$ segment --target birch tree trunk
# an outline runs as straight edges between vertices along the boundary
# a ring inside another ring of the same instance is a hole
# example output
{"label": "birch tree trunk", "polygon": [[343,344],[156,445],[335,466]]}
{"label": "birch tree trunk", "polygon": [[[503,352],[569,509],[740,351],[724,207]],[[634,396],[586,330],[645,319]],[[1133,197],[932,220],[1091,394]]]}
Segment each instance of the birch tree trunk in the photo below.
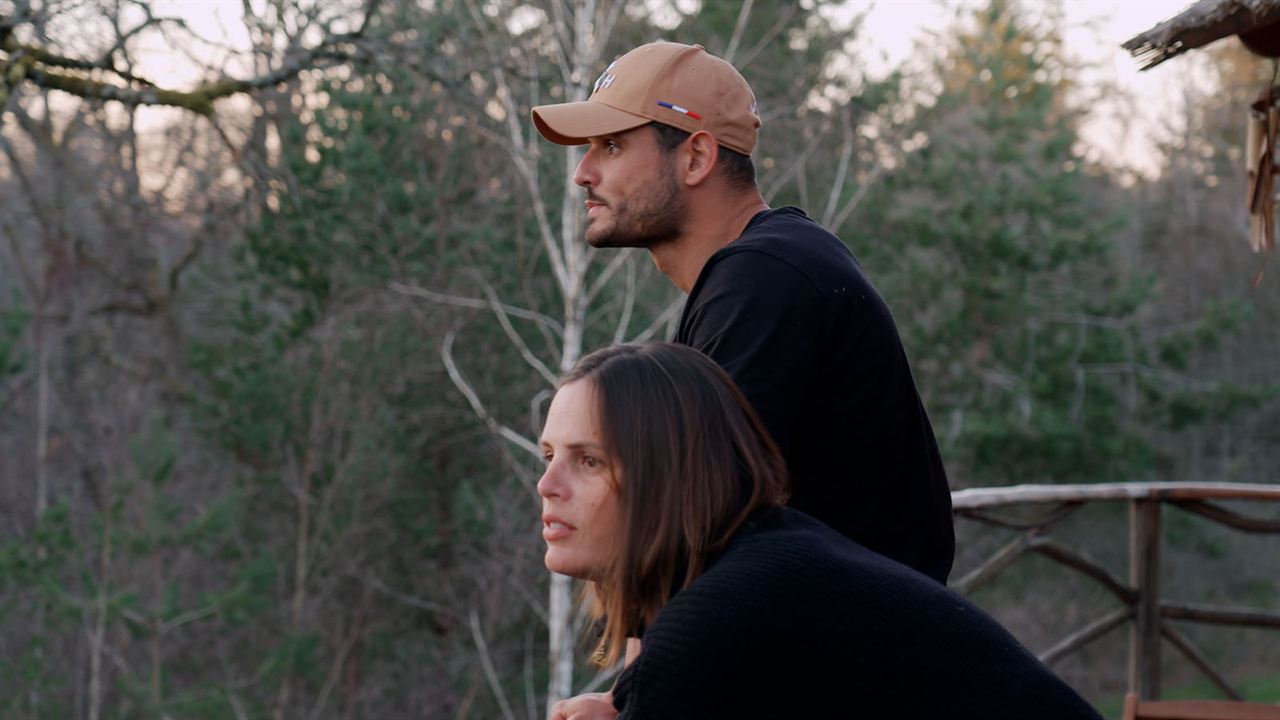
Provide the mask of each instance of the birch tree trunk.
{"label": "birch tree trunk", "polygon": [[[571,369],[583,352],[584,325],[593,293],[587,290],[586,277],[595,253],[580,240],[582,221],[581,192],[575,187],[572,177],[581,152],[572,146],[564,149],[565,175],[558,228],[553,228],[547,200],[538,176],[538,160],[542,141],[517,103],[502,67],[508,39],[500,37],[501,29],[485,21],[475,2],[468,2],[468,12],[483,34],[491,56],[496,60],[492,78],[504,110],[505,136],[490,132],[485,134],[506,148],[529,196],[547,257],[561,297],[563,314],[558,366],[561,373]],[[622,9],[622,3],[578,0],[567,7],[559,2],[552,5],[559,52],[555,53],[566,102],[586,100],[592,71],[599,63],[601,50]],[[550,677],[547,695],[547,709],[573,693],[573,625],[572,578],[551,574],[548,611]],[[474,391],[455,369],[450,375],[481,418],[502,437],[538,456],[536,442],[520,437],[488,415]],[[507,307],[490,294],[489,303],[515,345],[524,344],[506,324]],[[544,368],[520,348],[527,362],[540,373]],[[616,268],[613,264],[595,284],[600,286]],[[446,357],[446,365],[452,365],[452,357]]]}

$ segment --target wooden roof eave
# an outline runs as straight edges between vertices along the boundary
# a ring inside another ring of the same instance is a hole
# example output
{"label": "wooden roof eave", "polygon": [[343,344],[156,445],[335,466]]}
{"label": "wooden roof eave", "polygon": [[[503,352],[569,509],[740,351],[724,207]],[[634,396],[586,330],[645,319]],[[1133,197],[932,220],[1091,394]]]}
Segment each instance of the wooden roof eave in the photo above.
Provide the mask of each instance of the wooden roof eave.
{"label": "wooden roof eave", "polygon": [[1128,40],[1121,45],[1143,64],[1141,70],[1146,70],[1187,51],[1207,45],[1224,37],[1244,32],[1280,21],[1280,0],[1199,0],[1183,12]]}

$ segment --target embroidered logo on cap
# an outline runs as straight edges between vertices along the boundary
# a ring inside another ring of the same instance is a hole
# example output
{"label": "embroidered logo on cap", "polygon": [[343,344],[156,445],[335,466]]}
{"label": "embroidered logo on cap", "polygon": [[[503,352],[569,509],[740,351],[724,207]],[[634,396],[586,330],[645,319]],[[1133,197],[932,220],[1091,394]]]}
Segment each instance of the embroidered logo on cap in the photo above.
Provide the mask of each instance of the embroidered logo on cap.
{"label": "embroidered logo on cap", "polygon": [[603,89],[610,87],[616,79],[616,76],[610,73],[617,61],[615,60],[604,71],[595,82],[593,89],[593,94]]}

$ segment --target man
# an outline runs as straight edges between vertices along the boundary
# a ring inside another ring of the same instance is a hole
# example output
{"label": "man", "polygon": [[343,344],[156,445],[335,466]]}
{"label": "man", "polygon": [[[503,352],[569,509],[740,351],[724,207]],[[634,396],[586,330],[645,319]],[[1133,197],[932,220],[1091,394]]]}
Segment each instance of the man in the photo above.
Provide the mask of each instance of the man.
{"label": "man", "polygon": [[791,506],[810,514],[859,543],[944,583],[952,565],[954,545],[949,491],[938,449],[890,312],[845,245],[795,207],[770,209],[759,192],[750,158],[760,125],[755,96],[734,67],[697,46],[661,42],[641,46],[618,59],[600,76],[588,101],[535,107],[532,118],[542,136],[561,145],[589,145],[573,180],[586,190],[586,241],[596,247],[644,247],[660,269],[688,296],[674,340],[705,352],[731,375],[765,423],[786,459],[792,482]]}

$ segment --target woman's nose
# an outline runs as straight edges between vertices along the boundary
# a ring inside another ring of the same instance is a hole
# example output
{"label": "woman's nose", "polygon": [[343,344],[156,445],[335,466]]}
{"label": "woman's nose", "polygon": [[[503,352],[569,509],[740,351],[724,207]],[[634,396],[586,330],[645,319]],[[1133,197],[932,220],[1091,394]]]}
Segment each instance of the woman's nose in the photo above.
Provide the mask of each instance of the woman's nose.
{"label": "woman's nose", "polygon": [[544,498],[563,497],[564,491],[564,486],[560,476],[560,470],[558,464],[553,460],[547,465],[543,474],[537,484],[537,490],[539,495]]}

